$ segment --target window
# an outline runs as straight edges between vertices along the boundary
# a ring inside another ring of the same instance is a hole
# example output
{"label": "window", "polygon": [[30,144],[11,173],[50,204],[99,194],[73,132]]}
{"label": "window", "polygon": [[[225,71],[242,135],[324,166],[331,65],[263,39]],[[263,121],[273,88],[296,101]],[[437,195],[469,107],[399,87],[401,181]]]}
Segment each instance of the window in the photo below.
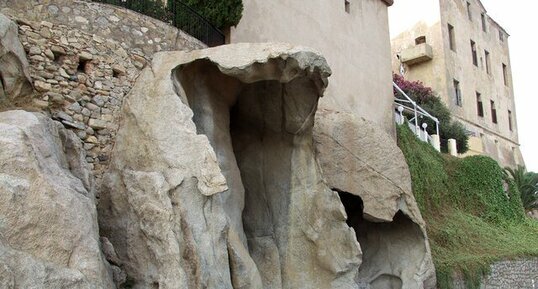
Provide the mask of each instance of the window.
{"label": "window", "polygon": [[497,124],[497,115],[495,106],[495,102],[492,100],[490,101],[491,107],[491,112],[492,122],[495,124]]}
{"label": "window", "polygon": [[504,42],[504,34],[500,29],[499,31],[499,38],[500,42]]}
{"label": "window", "polygon": [[483,13],[481,14],[482,30],[485,32],[487,32],[486,20],[486,16],[485,13]]}
{"label": "window", "polygon": [[471,7],[471,3],[469,2],[467,2],[467,11],[469,20],[472,21],[472,16]]}
{"label": "window", "polygon": [[502,66],[502,70],[504,82],[505,86],[508,86],[508,76],[507,65],[503,63]]}
{"label": "window", "polygon": [[458,81],[454,79],[453,81],[454,87],[454,93],[455,101],[456,105],[461,107],[462,105],[462,99],[460,87],[459,81]]}
{"label": "window", "polygon": [[416,38],[415,41],[415,45],[417,45],[421,44],[426,43],[426,36],[420,36]]}
{"label": "window", "polygon": [[485,52],[485,66],[487,74],[490,74],[491,70],[490,63],[490,54],[487,50],[483,51]]}
{"label": "window", "polygon": [[513,131],[512,117],[512,113],[509,109],[508,112],[508,122],[510,131]]}
{"label": "window", "polygon": [[476,47],[476,43],[472,40],[470,42],[471,46],[472,58],[473,64],[476,66],[478,66],[478,60]]}
{"label": "window", "polygon": [[452,25],[448,24],[449,42],[450,49],[453,51],[456,51],[455,35],[454,31],[454,27]]}
{"label": "window", "polygon": [[478,92],[476,92],[477,108],[477,115],[480,117],[484,117],[484,112],[483,103],[481,98],[481,94]]}
{"label": "window", "polygon": [[345,11],[346,13],[350,13],[350,1],[348,0],[343,1],[345,2]]}

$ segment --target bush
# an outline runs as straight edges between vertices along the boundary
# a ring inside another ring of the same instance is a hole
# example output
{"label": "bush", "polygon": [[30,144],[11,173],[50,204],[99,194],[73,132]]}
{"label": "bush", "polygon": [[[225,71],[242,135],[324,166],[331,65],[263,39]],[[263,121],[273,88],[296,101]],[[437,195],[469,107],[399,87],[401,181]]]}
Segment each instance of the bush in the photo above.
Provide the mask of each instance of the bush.
{"label": "bush", "polygon": [[506,183],[504,176],[503,171],[496,161],[487,156],[471,156],[458,161],[452,173],[454,180],[454,186],[450,189],[458,194],[452,196],[451,201],[456,204],[460,209],[473,214],[488,222],[500,224],[504,222],[520,222],[524,220],[525,216],[522,203],[517,189],[512,182]]}
{"label": "bush", "polygon": [[[420,106],[430,114],[438,119],[440,123],[439,131],[441,140],[441,147],[444,152],[447,152],[448,148],[448,139],[455,139],[457,143],[458,153],[466,153],[468,150],[468,132],[461,123],[452,120],[451,112],[447,106],[442,101],[440,97],[436,96],[434,92],[431,88],[424,86],[422,82],[416,81],[408,81],[396,74],[393,74],[393,79],[396,84],[412,99]],[[428,118],[422,118],[419,122],[428,124],[427,130],[429,134],[436,134],[436,126],[434,122]],[[394,91],[396,97],[403,98],[397,91]]]}
{"label": "bush", "polygon": [[[455,139],[457,143],[457,148],[459,153],[465,153],[469,150],[468,143],[468,139],[469,137],[468,132],[460,122],[454,121],[446,125],[440,124],[440,131],[442,144],[448,142],[448,139]],[[441,148],[447,149],[448,145],[446,144]],[[447,152],[446,150],[443,152]]]}
{"label": "bush", "polygon": [[182,2],[192,8],[208,20],[212,24],[218,28],[222,29],[237,25],[242,17],[243,7],[242,0],[183,0]]}
{"label": "bush", "polygon": [[187,11],[180,4],[187,5],[207,20],[217,28],[222,29],[237,25],[242,17],[243,5],[242,0],[167,0],[167,5],[165,6],[163,0],[145,0],[133,1],[111,0],[93,0],[93,1],[111,4],[125,7],[129,9],[165,22],[169,22],[179,23],[180,28],[190,25],[199,26],[201,28],[188,26],[191,30],[197,31],[205,28],[201,25],[196,23],[197,20]]}

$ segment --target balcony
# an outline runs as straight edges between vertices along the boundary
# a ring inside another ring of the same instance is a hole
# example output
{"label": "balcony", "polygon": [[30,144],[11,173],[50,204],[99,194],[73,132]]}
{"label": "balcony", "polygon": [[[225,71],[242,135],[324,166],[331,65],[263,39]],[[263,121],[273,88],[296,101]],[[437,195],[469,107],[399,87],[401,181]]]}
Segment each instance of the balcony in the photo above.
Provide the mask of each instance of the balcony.
{"label": "balcony", "polygon": [[405,64],[410,65],[414,65],[428,61],[433,60],[433,49],[429,44],[425,43],[421,43],[406,49],[400,52],[400,61]]}

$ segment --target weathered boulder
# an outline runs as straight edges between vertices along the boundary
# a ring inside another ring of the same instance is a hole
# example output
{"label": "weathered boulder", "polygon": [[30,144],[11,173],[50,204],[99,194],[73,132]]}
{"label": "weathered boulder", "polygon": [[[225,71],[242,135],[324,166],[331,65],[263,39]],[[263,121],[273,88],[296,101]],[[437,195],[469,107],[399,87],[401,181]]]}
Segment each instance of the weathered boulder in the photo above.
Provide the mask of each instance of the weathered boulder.
{"label": "weathered boulder", "polygon": [[18,36],[18,26],[4,15],[0,13],[0,105],[5,106],[21,102],[21,99],[32,94],[33,88],[30,76],[28,70],[28,61],[24,50]]}
{"label": "weathered boulder", "polygon": [[357,288],[356,280],[361,253],[353,230],[347,226],[345,212],[337,194],[329,189],[322,180],[314,155],[312,140],[312,131],[317,103],[325,88],[330,71],[323,57],[309,49],[281,44],[237,44],[190,52],[169,52],[156,54],[150,67],[144,70],[124,103],[121,122],[109,171],[105,176],[99,206],[100,231],[114,245],[118,257],[134,288],[300,288]]}
{"label": "weathered boulder", "polygon": [[0,113],[0,201],[0,281],[0,288],[113,288],[108,266],[100,250],[96,208],[94,199],[91,176],[83,155],[80,142],[76,136],[61,125],[40,114],[34,114],[22,111],[10,111]]}
{"label": "weathered boulder", "polygon": [[330,187],[339,193],[348,213],[348,224],[354,228],[363,252],[363,262],[359,270],[358,279],[374,288],[390,289],[395,288],[435,288],[435,274],[424,223],[412,192],[411,179],[405,158],[393,139],[375,124],[347,113],[323,110],[317,112],[314,133],[316,153],[325,178]]}

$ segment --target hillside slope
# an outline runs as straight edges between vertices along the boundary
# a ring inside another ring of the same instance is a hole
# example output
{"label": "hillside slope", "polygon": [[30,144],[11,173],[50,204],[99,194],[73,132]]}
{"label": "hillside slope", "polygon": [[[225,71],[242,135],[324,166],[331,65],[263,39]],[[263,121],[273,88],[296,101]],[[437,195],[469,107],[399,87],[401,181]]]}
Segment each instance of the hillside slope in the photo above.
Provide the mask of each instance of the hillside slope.
{"label": "hillside slope", "polygon": [[482,278],[488,271],[491,264],[496,261],[526,256],[538,256],[538,222],[526,218],[517,189],[511,183],[506,183],[502,168],[490,157],[476,156],[459,159],[438,153],[429,145],[418,140],[406,126],[399,126],[398,131],[398,143],[404,154],[409,165],[413,183],[413,191],[427,225],[433,257],[437,272],[438,286],[442,289],[452,288],[451,280],[454,273],[462,273],[468,288],[478,288]]}

